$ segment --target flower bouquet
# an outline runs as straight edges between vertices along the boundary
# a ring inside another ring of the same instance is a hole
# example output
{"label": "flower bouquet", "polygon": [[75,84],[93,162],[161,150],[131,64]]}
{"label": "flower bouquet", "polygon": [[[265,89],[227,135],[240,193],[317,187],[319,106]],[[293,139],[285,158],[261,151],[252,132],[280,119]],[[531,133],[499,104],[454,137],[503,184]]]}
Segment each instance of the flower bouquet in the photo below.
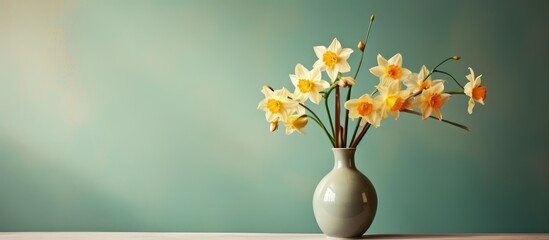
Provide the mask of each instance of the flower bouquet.
{"label": "flower bouquet", "polygon": [[[486,87],[481,84],[481,75],[475,76],[473,69],[469,68],[470,74],[466,75],[467,82],[464,86],[451,74],[440,69],[443,64],[455,60],[460,60],[459,56],[448,57],[430,70],[424,64],[417,74],[404,67],[401,54],[397,54],[388,59],[379,54],[377,56],[377,65],[369,69],[370,73],[379,78],[379,82],[370,93],[365,93],[356,98],[352,98],[352,87],[359,82],[357,78],[361,67],[374,17],[372,14],[364,41],[359,41],[357,48],[361,55],[357,68],[353,75],[346,74],[352,71],[347,59],[355,50],[343,47],[335,37],[328,47],[322,46],[312,47],[317,59],[310,70],[301,64],[296,65],[294,74],[288,75],[295,89],[292,93],[285,88],[275,90],[269,86],[264,86],[261,91],[265,97],[259,104],[258,109],[265,111],[266,120],[270,123],[270,132],[276,131],[281,121],[285,127],[287,135],[295,132],[302,133],[310,118],[324,131],[333,148],[336,161],[333,172],[343,169],[348,172],[356,170],[354,163],[354,151],[371,126],[379,127],[382,121],[390,115],[397,120],[401,112],[416,115],[423,119],[432,118],[466,130],[466,126],[444,119],[442,113],[442,109],[452,95],[465,95],[469,97],[467,113],[471,114],[476,102],[484,105],[486,94]],[[377,196],[370,181],[358,171],[355,177],[345,176],[338,180],[330,179],[330,173],[321,181],[316,190],[313,202],[316,220],[323,232],[330,236],[339,237],[353,237],[362,235],[372,222],[377,206]],[[328,124],[306,105],[309,101],[314,104],[324,103]],[[459,90],[445,91],[446,80],[434,78],[433,74],[449,77]],[[333,119],[328,100],[333,95],[334,110]],[[354,127],[349,125],[349,119],[358,119]],[[351,196],[340,196],[338,192],[352,192]],[[331,81],[323,80],[323,71]],[[347,89],[344,101],[341,91]],[[336,183],[345,182],[339,188]],[[359,204],[355,206],[349,202]]]}

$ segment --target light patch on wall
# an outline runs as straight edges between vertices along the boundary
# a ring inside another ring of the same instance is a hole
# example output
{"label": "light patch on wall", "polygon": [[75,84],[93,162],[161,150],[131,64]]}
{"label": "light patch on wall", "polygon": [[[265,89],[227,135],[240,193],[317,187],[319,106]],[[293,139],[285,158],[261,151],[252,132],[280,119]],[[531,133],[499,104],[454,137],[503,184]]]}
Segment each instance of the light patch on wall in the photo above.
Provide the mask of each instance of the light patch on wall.
{"label": "light patch on wall", "polygon": [[86,101],[83,96],[75,75],[71,68],[71,56],[66,47],[66,35],[63,24],[64,17],[74,4],[69,1],[2,1],[0,7],[0,47],[15,67],[15,69],[9,69],[13,79],[19,79],[14,90],[23,101],[34,109],[24,109],[30,111],[42,107],[41,103],[45,101],[59,101],[57,112],[58,116],[53,116],[67,123],[76,125],[82,122],[85,114]]}

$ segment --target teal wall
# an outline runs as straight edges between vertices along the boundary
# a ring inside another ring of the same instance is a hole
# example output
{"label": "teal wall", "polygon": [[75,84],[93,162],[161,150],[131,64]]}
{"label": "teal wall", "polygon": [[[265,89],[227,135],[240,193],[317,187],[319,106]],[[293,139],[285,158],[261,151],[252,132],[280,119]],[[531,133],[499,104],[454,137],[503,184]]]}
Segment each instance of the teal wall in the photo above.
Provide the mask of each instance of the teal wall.
{"label": "teal wall", "polygon": [[[467,97],[455,96],[444,109],[445,117],[470,126],[471,133],[433,120],[423,121],[411,114],[382,122],[382,127],[368,132],[357,153],[358,167],[373,181],[379,196],[378,213],[370,232],[385,233],[501,232],[549,232],[549,132],[547,58],[549,52],[548,3],[540,1],[136,1],[0,1],[0,231],[218,231],[241,232],[319,232],[312,213],[311,200],[314,187],[332,166],[332,153],[324,134],[313,124],[307,127],[305,135],[285,135],[283,131],[270,134],[263,112],[256,110],[262,84],[293,89],[288,77],[298,62],[310,67],[315,61],[312,46],[328,45],[335,36],[347,47],[353,47],[364,34],[370,14],[375,13],[376,17],[356,93],[370,92],[377,79],[366,70],[374,65],[377,52],[387,56],[402,52],[405,67],[417,72],[424,63],[430,68],[448,56],[461,55],[463,60],[443,66],[464,82],[468,65],[483,75],[483,82],[489,87],[486,106],[476,105],[473,116],[466,113]],[[358,63],[356,53],[349,61],[354,69]]]}

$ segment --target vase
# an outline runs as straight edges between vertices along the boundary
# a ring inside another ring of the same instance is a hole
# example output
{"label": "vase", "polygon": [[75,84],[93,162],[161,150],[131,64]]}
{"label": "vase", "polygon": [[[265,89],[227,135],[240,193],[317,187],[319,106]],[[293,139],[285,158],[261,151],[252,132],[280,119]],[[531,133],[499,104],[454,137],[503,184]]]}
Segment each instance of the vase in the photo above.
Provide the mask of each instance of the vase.
{"label": "vase", "polygon": [[365,233],[372,223],[376,213],[377,207],[377,194],[370,180],[356,168],[354,159],[356,148],[333,148],[334,158],[334,167],[318,184],[314,193],[313,200],[313,207],[314,215],[318,225],[324,234],[331,237],[346,238],[360,237]]}

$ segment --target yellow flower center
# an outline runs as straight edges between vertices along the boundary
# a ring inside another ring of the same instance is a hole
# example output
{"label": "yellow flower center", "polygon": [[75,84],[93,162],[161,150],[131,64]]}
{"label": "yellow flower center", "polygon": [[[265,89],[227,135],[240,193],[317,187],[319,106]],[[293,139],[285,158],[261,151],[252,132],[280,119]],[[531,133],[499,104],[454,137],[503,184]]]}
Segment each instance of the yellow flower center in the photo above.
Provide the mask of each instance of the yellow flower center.
{"label": "yellow flower center", "polygon": [[481,85],[472,90],[472,93],[473,99],[477,100],[482,99],[484,101],[486,97],[486,87]]}
{"label": "yellow flower center", "polygon": [[443,104],[442,97],[440,94],[436,93],[432,94],[428,97],[428,101],[427,102],[431,108],[435,109],[439,109]]}
{"label": "yellow flower center", "polygon": [[364,117],[371,113],[373,109],[373,105],[371,103],[365,102],[360,102],[357,107],[357,110],[360,115]]}
{"label": "yellow flower center", "polygon": [[429,89],[431,86],[430,82],[426,81],[423,81],[418,87],[418,89],[419,91]]}
{"label": "yellow flower center", "polygon": [[268,99],[267,104],[267,108],[270,112],[275,113],[279,113],[283,109],[283,105],[281,101],[273,99]]}
{"label": "yellow flower center", "polygon": [[326,51],[323,56],[323,60],[327,68],[331,69],[332,68],[333,68],[338,61],[338,57],[335,53],[330,51]]}
{"label": "yellow flower center", "polygon": [[313,91],[314,87],[314,85],[313,81],[306,79],[299,79],[298,85],[297,86],[303,94],[304,93],[305,93]]}
{"label": "yellow flower center", "polygon": [[387,75],[392,78],[396,80],[396,79],[400,79],[401,75],[401,68],[399,66],[393,65],[389,65],[387,68]]}
{"label": "yellow flower center", "polygon": [[397,111],[401,109],[404,103],[403,99],[397,96],[391,96],[386,99],[386,103],[390,110],[393,111]]}

